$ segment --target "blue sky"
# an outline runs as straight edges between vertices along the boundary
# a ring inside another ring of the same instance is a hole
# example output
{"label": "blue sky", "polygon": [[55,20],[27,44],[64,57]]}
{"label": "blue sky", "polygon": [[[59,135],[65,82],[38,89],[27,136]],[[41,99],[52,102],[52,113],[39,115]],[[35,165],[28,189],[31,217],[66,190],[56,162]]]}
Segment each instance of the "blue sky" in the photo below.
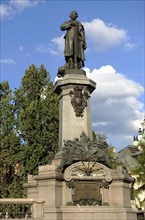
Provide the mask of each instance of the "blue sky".
{"label": "blue sky", "polygon": [[93,129],[97,132],[106,134],[108,138],[108,143],[116,146],[118,150],[132,143],[132,136],[136,134],[144,116],[144,37],[144,19],[145,7],[143,0],[102,1],[62,0],[58,1],[42,0],[1,0],[0,6],[1,20],[1,56],[0,60],[1,66],[1,81],[8,80],[12,89],[18,88],[25,71],[32,63],[38,67],[43,64],[50,73],[52,81],[55,81],[58,67],[64,65],[63,45],[64,41],[63,37],[64,33],[60,29],[60,24],[69,19],[69,15],[72,10],[76,10],[79,15],[78,19],[84,24],[88,47],[85,53],[86,58],[85,67],[88,76],[97,82],[97,87],[91,98],[92,120]]}

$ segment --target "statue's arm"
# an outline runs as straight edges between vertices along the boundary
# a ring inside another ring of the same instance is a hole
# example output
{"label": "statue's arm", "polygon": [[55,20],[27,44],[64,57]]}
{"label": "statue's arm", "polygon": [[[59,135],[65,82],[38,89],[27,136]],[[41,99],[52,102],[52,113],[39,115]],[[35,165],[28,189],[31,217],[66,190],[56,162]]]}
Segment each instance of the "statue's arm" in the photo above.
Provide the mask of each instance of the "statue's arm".
{"label": "statue's arm", "polygon": [[71,28],[71,26],[72,26],[70,21],[65,21],[60,27],[61,30],[64,31]]}

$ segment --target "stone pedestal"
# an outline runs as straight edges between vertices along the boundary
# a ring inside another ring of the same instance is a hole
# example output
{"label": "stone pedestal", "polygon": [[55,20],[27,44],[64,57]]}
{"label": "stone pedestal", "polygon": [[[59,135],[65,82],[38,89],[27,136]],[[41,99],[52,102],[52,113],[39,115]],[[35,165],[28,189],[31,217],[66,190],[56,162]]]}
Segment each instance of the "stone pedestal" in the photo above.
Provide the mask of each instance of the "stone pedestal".
{"label": "stone pedestal", "polygon": [[64,144],[64,140],[72,140],[75,138],[80,136],[80,134],[84,131],[91,139],[92,133],[92,126],[90,108],[90,103],[89,99],[90,95],[96,87],[96,83],[90,79],[86,78],[85,74],[83,70],[78,70],[72,69],[70,70],[66,70],[66,74],[63,78],[58,80],[55,85],[54,90],[59,96],[60,97],[59,104],[59,151]]}
{"label": "stone pedestal", "polygon": [[[82,167],[87,167],[88,162],[78,162],[73,164],[66,169],[63,173],[58,171],[56,161],[53,161],[51,165],[41,166],[39,168],[39,172],[37,176],[29,176],[28,181],[29,182],[24,185],[27,190],[29,198],[33,198],[42,199],[45,201],[44,208],[44,220],[75,220],[73,219],[81,220],[125,220],[136,220],[136,213],[132,210],[130,200],[130,183],[132,182],[132,178],[125,173],[123,169],[119,167],[114,170],[110,169],[102,164],[98,163],[94,164],[92,163],[89,165],[94,167],[91,174],[88,176],[85,172],[85,168]],[[81,182],[82,188],[77,186],[76,182]],[[77,191],[76,197],[78,197],[77,203],[74,196]],[[95,200],[90,201],[91,194]],[[99,190],[96,191],[99,183]],[[88,203],[84,206],[83,202]],[[87,190],[90,185],[90,191]]]}
{"label": "stone pedestal", "polygon": [[39,166],[38,175],[34,176],[28,176],[28,183],[24,184],[24,186],[27,190],[27,194],[28,198],[40,199],[44,201],[44,220],[136,220],[136,213],[132,210],[130,200],[130,185],[133,180],[125,171],[121,166],[116,169],[110,169],[107,165],[110,157],[107,153],[107,148],[108,146],[106,142],[99,142],[92,140],[92,131],[90,107],[89,98],[96,86],[95,82],[87,78],[83,70],[71,69],[66,69],[63,77],[56,82],[54,90],[60,96],[59,125],[59,151],[50,165]]}

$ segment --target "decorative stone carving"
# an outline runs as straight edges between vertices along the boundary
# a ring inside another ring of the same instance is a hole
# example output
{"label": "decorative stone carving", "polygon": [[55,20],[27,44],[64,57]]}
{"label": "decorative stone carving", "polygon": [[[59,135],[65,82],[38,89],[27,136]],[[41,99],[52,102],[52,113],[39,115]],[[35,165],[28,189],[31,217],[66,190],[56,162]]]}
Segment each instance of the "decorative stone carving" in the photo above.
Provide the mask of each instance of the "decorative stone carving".
{"label": "decorative stone carving", "polygon": [[83,205],[88,205],[86,206],[93,205],[91,206],[97,205],[101,205],[105,203],[105,205],[107,205],[107,197],[105,202],[103,200],[106,194],[106,198],[107,196],[107,192],[109,188],[109,184],[112,179],[111,173],[110,169],[105,166],[102,164],[94,162],[78,162],[73,164],[66,169],[64,174],[64,178],[66,182],[67,187],[71,189],[72,191],[72,202],[67,205],[78,205],[76,204]]}
{"label": "decorative stone carving", "polygon": [[74,89],[70,91],[71,101],[71,103],[74,109],[75,113],[76,116],[79,117],[83,117],[83,113],[85,108],[87,105],[87,100],[90,96],[89,97],[89,92],[81,86],[77,86],[75,87],[74,88]]}
{"label": "decorative stone carving", "polygon": [[[78,180],[105,180],[106,182],[110,182],[112,179],[111,173],[109,168],[100,163],[94,162],[81,162],[81,161],[73,164],[66,169],[64,175],[64,179],[67,181],[76,180],[80,179]],[[105,184],[104,182],[104,186],[105,188]]]}
{"label": "decorative stone carving", "polygon": [[[108,145],[105,141],[100,142],[97,140],[92,140],[83,132],[80,137],[80,139],[76,138],[73,140],[68,140],[64,141],[64,146],[63,146],[61,151],[57,154],[61,157],[61,162],[59,168],[61,170],[63,170],[66,166],[70,165],[74,162],[79,161],[84,161],[101,162],[107,164],[111,162],[118,164],[117,163],[117,159],[111,155],[108,154],[107,150],[109,146]],[[88,171],[86,169],[85,173],[90,172],[89,168]]]}

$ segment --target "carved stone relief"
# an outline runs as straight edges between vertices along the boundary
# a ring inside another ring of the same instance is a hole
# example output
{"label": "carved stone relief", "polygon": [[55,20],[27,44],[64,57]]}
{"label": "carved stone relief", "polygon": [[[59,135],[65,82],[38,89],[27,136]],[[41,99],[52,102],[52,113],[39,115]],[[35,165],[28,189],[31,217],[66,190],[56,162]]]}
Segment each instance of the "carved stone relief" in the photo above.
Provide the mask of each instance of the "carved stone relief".
{"label": "carved stone relief", "polygon": [[89,92],[81,86],[75,86],[70,92],[71,99],[71,103],[74,109],[75,113],[76,116],[79,117],[83,117],[83,113],[85,108],[87,105],[87,100],[90,96],[89,97]]}
{"label": "carved stone relief", "polygon": [[[108,165],[112,163],[118,164],[117,160],[115,156],[116,155],[109,155],[107,151],[109,146],[105,141],[91,140],[83,131],[82,134],[81,133],[80,138],[74,138],[74,140],[64,140],[64,145],[58,155],[61,155],[61,162],[59,167],[57,168],[59,169],[62,171],[63,171],[65,167],[70,165],[77,161],[91,161],[96,163],[97,161],[99,162],[103,162]],[[85,169],[85,173],[89,175],[90,169],[89,171],[90,168],[87,169],[89,170]]]}
{"label": "carved stone relief", "polygon": [[91,180],[89,179],[98,180],[104,180],[108,182],[110,182],[112,179],[111,173],[110,169],[105,166],[102,164],[95,162],[84,162],[83,161],[75,163],[70,166],[65,170],[64,177],[66,181],[70,181],[76,179],[80,179]]}
{"label": "carved stone relief", "polygon": [[108,199],[107,201],[108,195],[109,183],[112,179],[111,173],[109,169],[105,166],[102,164],[94,162],[77,162],[70,166],[65,170],[64,177],[66,184],[69,189],[71,189],[72,198],[72,202],[69,202],[68,205],[88,205],[86,206],[93,205],[91,206],[98,205],[108,205]]}

